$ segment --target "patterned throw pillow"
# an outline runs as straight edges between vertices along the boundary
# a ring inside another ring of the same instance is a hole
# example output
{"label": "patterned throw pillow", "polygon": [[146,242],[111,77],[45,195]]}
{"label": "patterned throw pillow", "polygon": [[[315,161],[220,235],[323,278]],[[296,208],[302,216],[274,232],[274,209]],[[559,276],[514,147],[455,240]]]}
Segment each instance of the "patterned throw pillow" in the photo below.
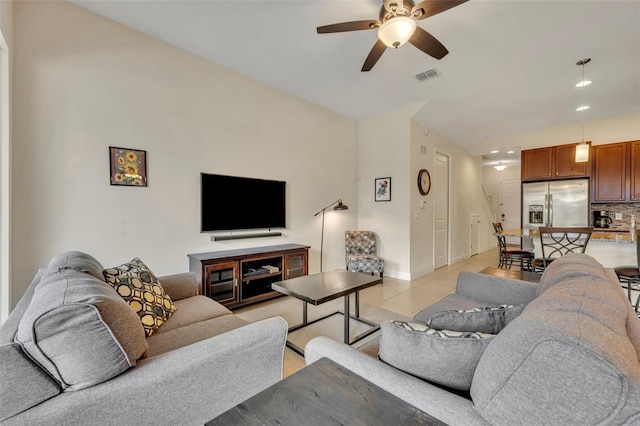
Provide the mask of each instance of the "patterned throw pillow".
{"label": "patterned throw pillow", "polygon": [[122,265],[104,270],[103,274],[107,283],[111,285],[124,300],[128,302],[140,318],[147,337],[152,335],[176,310],[176,306],[165,292],[157,278],[138,257]]}
{"label": "patterned throw pillow", "polygon": [[379,347],[379,359],[405,372],[433,383],[464,391],[469,391],[476,367],[485,349],[493,339],[495,335],[476,332],[461,332],[446,330],[437,330],[429,327],[425,324],[416,322],[390,321],[384,321],[381,325],[381,337]]}
{"label": "patterned throw pillow", "polygon": [[491,334],[497,334],[523,311],[525,305],[502,305],[493,307],[480,307],[467,310],[455,310],[443,311],[435,313],[427,323],[431,328],[440,329],[453,330],[463,332],[479,332]]}

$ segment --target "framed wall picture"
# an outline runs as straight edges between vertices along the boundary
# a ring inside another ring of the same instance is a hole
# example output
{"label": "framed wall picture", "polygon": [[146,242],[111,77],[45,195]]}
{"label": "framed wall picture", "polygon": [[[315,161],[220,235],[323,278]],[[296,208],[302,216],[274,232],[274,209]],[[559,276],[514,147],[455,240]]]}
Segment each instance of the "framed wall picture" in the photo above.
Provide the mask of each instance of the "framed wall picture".
{"label": "framed wall picture", "polygon": [[391,201],[391,177],[385,177],[383,178],[379,178],[375,179],[375,202],[382,201]]}
{"label": "framed wall picture", "polygon": [[146,151],[134,149],[114,147],[109,147],[110,159],[110,184],[120,186],[138,186],[147,187],[147,174]]}

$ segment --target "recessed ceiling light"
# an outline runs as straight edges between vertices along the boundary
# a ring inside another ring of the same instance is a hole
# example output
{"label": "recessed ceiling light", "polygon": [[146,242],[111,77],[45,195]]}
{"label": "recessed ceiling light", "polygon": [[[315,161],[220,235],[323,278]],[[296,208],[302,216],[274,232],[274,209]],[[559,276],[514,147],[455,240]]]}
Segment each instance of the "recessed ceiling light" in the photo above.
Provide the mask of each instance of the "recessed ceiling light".
{"label": "recessed ceiling light", "polygon": [[493,150],[489,152],[492,154],[499,153],[499,151],[497,150]]}
{"label": "recessed ceiling light", "polygon": [[576,84],[576,87],[582,87],[590,85],[593,82],[589,80],[584,80]]}
{"label": "recessed ceiling light", "polygon": [[590,106],[586,105],[582,105],[584,106],[581,106],[577,108],[576,107],[576,111],[582,111],[586,110],[590,108]]}
{"label": "recessed ceiling light", "polygon": [[516,151],[511,150],[506,152],[508,153],[506,154],[512,154]]}

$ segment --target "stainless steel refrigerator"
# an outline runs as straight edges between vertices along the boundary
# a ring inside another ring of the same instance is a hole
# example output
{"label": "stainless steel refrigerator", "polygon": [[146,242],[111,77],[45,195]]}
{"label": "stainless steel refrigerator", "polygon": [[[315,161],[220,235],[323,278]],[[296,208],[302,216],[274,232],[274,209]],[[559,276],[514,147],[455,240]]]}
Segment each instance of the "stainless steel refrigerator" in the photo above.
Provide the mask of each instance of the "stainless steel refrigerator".
{"label": "stainless steel refrigerator", "polygon": [[524,183],[522,194],[522,225],[522,229],[536,229],[541,226],[570,227],[588,226],[589,216],[589,179],[573,179],[566,180]]}

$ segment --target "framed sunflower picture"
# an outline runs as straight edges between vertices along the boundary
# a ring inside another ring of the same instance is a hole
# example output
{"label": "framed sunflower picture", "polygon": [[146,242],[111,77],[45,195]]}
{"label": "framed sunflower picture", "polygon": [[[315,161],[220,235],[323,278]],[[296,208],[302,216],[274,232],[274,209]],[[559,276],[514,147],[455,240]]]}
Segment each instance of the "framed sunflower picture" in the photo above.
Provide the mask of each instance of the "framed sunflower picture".
{"label": "framed sunflower picture", "polygon": [[113,147],[109,147],[110,157],[110,181],[111,185],[124,186],[138,186],[147,187],[147,182],[146,151],[142,150]]}

